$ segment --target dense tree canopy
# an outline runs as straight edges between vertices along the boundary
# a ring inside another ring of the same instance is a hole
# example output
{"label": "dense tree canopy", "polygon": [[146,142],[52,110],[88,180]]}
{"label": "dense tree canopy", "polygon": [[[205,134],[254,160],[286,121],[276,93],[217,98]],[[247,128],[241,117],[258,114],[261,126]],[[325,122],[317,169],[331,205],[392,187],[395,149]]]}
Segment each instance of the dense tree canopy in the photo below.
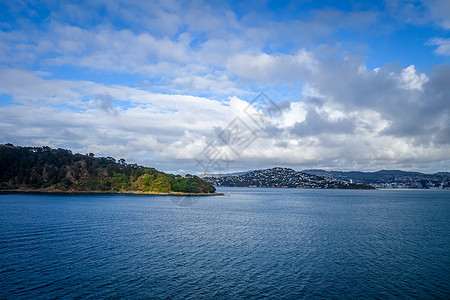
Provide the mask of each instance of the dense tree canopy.
{"label": "dense tree canopy", "polygon": [[111,157],[96,157],[91,153],[87,155],[79,154],[73,154],[70,150],[62,149],[53,149],[49,147],[23,147],[7,144],[0,146],[0,190],[6,190],[29,189],[55,191],[89,191],[120,192],[150,192],[167,193],[172,192],[195,193],[215,193],[215,187],[196,176],[183,176],[163,173],[153,168],[144,167],[136,164],[127,164],[124,159],[115,160]]}

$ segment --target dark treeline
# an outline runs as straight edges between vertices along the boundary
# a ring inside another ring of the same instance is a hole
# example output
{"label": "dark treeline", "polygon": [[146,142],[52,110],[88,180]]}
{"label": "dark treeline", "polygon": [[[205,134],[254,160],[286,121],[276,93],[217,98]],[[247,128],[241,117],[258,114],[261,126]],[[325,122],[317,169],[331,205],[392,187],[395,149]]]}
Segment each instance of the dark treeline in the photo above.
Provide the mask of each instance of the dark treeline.
{"label": "dark treeline", "polygon": [[150,192],[167,193],[172,192],[195,193],[215,193],[215,187],[196,176],[187,175],[183,177],[179,175],[166,174],[155,169],[127,163],[122,159],[117,161],[111,157],[96,157],[91,153],[86,155],[80,154],[73,154],[70,150],[62,149],[53,149],[49,147],[23,147],[7,144],[0,146],[0,190],[10,190],[25,189],[55,191],[92,191],[115,192]]}

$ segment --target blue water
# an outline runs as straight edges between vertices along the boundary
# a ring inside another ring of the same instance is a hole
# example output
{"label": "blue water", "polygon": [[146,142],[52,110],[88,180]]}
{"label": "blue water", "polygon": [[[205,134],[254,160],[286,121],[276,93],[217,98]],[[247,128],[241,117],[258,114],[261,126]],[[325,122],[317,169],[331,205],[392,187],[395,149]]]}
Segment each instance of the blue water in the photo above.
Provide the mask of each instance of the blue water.
{"label": "blue water", "polygon": [[392,298],[450,298],[450,191],[410,190],[387,190],[365,191],[243,188],[221,188],[219,192],[230,193],[230,197],[199,197],[193,206],[186,208],[177,207],[165,196],[109,195],[35,195],[16,194],[0,195],[0,298],[126,298],[130,299],[151,298],[167,299],[204,298],[228,299],[233,298]]}

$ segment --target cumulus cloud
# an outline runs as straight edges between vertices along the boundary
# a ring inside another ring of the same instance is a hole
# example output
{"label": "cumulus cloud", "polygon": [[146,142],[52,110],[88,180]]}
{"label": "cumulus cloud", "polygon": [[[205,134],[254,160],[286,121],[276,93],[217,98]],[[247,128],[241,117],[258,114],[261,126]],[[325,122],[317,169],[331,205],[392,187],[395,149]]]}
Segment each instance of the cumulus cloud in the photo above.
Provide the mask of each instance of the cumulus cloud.
{"label": "cumulus cloud", "polygon": [[309,110],[304,121],[299,123],[296,123],[291,132],[300,137],[305,136],[315,136],[323,134],[352,134],[355,129],[355,125],[353,124],[352,120],[348,119],[343,119],[335,121],[330,121],[328,114],[320,115],[316,110],[312,109],[313,110]]}
{"label": "cumulus cloud", "polygon": [[[433,161],[446,158],[445,151],[449,149],[448,137],[449,127],[448,117],[450,112],[449,99],[449,87],[445,82],[449,75],[448,66],[435,67],[429,76],[416,70],[414,65],[403,68],[397,65],[388,65],[372,70],[367,69],[361,57],[347,52],[341,58],[337,52],[332,60],[322,61],[311,53],[310,57],[314,67],[305,72],[293,73],[279,57],[266,54],[262,61],[259,54],[254,60],[248,56],[246,60],[251,62],[242,66],[254,80],[269,80],[270,76],[266,78],[258,73],[264,69],[266,73],[276,76],[271,70],[284,73],[276,78],[295,76],[308,83],[303,91],[303,102],[292,104],[289,111],[284,114],[284,125],[270,130],[274,135],[265,140],[269,146],[272,141],[284,141],[260,150],[264,153],[270,149],[280,157],[287,155],[298,162],[307,163],[314,161],[319,164],[320,157],[332,165],[338,166],[351,165],[353,160],[358,161],[353,165],[361,167],[361,164],[374,165],[387,164],[389,160],[399,166],[420,158]],[[250,64],[258,65],[259,69],[245,68]],[[310,149],[314,149],[314,155],[308,154]],[[302,70],[302,66],[294,65],[298,69]]]}
{"label": "cumulus cloud", "polygon": [[363,110],[372,110],[379,113],[389,122],[389,126],[384,130],[384,134],[390,134],[400,137],[411,136],[416,143],[428,144],[443,131],[447,130],[446,125],[442,126],[445,119],[449,112],[449,105],[443,101],[442,95],[448,95],[448,87],[440,83],[445,78],[448,67],[443,66],[432,71],[430,78],[424,74],[416,71],[413,65],[405,69],[395,66],[386,66],[372,71],[366,70],[364,66],[359,63],[359,59],[348,58],[343,60],[342,64],[335,66],[330,71],[328,66],[322,66],[321,71],[309,79],[309,84],[315,88],[327,101],[339,107],[347,113]]}

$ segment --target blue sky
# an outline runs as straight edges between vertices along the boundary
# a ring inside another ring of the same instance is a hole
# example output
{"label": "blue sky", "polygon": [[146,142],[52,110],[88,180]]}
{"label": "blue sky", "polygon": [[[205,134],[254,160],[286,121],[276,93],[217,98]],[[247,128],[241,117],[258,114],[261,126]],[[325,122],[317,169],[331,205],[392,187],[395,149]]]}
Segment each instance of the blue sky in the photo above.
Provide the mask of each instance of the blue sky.
{"label": "blue sky", "polygon": [[[291,167],[295,169],[318,168],[354,170],[402,169],[429,172],[450,170],[450,0],[413,1],[109,1],[97,0],[80,3],[76,1],[0,1],[0,143],[68,148],[76,152],[110,156],[176,173],[228,172],[278,166]],[[271,100],[263,97],[252,101],[263,91]],[[252,116],[265,121],[261,127]]]}

